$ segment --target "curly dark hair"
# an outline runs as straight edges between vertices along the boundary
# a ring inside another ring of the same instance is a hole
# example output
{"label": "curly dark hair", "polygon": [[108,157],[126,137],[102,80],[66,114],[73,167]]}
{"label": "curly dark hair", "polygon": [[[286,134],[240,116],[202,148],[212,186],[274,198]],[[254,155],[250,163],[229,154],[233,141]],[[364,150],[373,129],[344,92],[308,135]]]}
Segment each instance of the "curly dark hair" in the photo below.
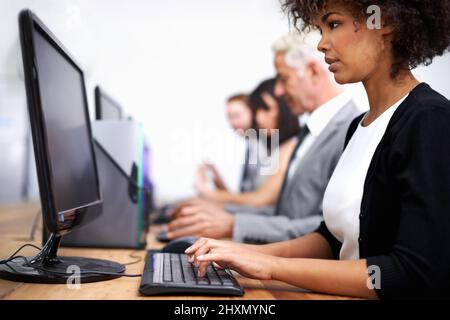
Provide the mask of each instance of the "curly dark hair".
{"label": "curly dark hair", "polygon": [[[366,10],[370,5],[377,5],[381,8],[385,25],[391,25],[394,30],[394,36],[392,42],[394,60],[391,72],[393,79],[402,70],[411,70],[422,64],[427,65],[431,64],[434,57],[442,55],[450,49],[450,0],[338,0],[331,0],[337,1],[350,9],[356,20],[361,20],[368,17]],[[313,19],[324,9],[330,0],[282,0],[283,9],[288,15],[294,26],[303,31],[314,28]]]}

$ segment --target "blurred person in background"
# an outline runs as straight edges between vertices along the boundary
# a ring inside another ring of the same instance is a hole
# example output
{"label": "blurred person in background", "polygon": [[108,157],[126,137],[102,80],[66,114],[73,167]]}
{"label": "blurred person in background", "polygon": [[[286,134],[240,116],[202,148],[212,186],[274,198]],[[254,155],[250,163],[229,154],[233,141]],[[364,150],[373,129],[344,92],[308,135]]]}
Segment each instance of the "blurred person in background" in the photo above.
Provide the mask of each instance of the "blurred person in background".
{"label": "blurred person in background", "polygon": [[[271,205],[276,201],[289,160],[296,143],[295,138],[300,130],[297,117],[293,115],[283,98],[275,96],[276,79],[269,79],[258,85],[248,98],[248,102],[254,118],[252,128],[256,129],[255,134],[245,136],[248,145],[253,146],[254,154],[246,153],[245,163],[242,176],[239,194],[220,187],[223,183],[216,170],[207,165],[200,166],[197,174],[196,187],[201,198],[217,203],[249,205],[259,207]],[[216,189],[209,188],[207,170],[213,173],[214,181],[218,181]]]}
{"label": "blurred person in background", "polygon": [[[275,42],[273,48],[275,55],[274,61],[277,75],[274,91],[275,97],[283,97],[289,104],[293,113],[298,117],[301,127],[294,150],[291,154],[288,164],[277,191],[272,193],[272,207],[257,208],[246,206],[221,208],[197,203],[184,205],[175,212],[176,219],[169,224],[169,239],[188,235],[205,236],[215,238],[232,238],[236,241],[251,243],[270,243],[294,238],[314,231],[322,221],[322,201],[328,182],[343,151],[345,136],[350,123],[360,112],[350,96],[336,83],[328,69],[323,57],[315,48],[313,44],[317,45],[317,33],[301,39],[298,33],[291,33]],[[302,116],[305,111],[308,117]]]}

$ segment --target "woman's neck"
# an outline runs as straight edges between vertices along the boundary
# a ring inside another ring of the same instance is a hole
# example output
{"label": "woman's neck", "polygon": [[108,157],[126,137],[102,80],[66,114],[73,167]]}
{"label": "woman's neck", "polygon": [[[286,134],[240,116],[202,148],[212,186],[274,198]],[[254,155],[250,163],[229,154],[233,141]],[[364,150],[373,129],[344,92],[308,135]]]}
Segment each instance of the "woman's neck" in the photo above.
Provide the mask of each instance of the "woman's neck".
{"label": "woman's neck", "polygon": [[369,100],[370,109],[363,121],[363,125],[365,126],[369,125],[385,111],[403,97],[415,88],[419,83],[419,82],[408,69],[407,71],[400,71],[396,78],[392,79],[389,72],[380,72],[363,81],[364,86]]}

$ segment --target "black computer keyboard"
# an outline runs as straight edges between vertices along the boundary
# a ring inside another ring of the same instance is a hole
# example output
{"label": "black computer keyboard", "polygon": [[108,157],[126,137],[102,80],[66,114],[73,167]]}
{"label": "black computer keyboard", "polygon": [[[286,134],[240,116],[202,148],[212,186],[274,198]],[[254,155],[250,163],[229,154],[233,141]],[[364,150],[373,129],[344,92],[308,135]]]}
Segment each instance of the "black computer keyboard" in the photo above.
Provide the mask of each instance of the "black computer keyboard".
{"label": "black computer keyboard", "polygon": [[192,264],[188,262],[186,254],[167,253],[149,251],[146,258],[145,268],[143,273],[139,290],[144,295],[175,294],[182,294],[191,293],[209,295],[225,295],[242,296],[245,292],[229,270],[216,268],[209,264],[205,277],[198,277],[197,268]]}

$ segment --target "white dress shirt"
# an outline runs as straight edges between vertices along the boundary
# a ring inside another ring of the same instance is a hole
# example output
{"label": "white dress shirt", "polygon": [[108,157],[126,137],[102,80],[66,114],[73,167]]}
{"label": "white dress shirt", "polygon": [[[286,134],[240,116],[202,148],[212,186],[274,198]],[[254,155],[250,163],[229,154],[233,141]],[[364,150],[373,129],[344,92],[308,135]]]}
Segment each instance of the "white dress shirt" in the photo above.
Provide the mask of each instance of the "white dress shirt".
{"label": "white dress shirt", "polygon": [[301,126],[305,125],[309,128],[309,133],[305,138],[298,149],[288,169],[288,181],[292,178],[297,167],[303,158],[314,143],[317,138],[326,127],[329,122],[342,107],[348,103],[351,98],[349,95],[344,92],[333,98],[324,104],[315,109],[312,113],[303,115],[299,117],[299,122]]}
{"label": "white dress shirt", "polygon": [[360,222],[359,217],[365,181],[368,169],[376,149],[384,135],[389,122],[394,112],[407,96],[405,96],[387,110],[368,126],[364,127],[361,121],[345,149],[336,167],[325,191],[323,203],[323,216],[327,227],[334,237],[342,243],[340,254],[340,260],[354,260],[359,259],[359,240]]}

